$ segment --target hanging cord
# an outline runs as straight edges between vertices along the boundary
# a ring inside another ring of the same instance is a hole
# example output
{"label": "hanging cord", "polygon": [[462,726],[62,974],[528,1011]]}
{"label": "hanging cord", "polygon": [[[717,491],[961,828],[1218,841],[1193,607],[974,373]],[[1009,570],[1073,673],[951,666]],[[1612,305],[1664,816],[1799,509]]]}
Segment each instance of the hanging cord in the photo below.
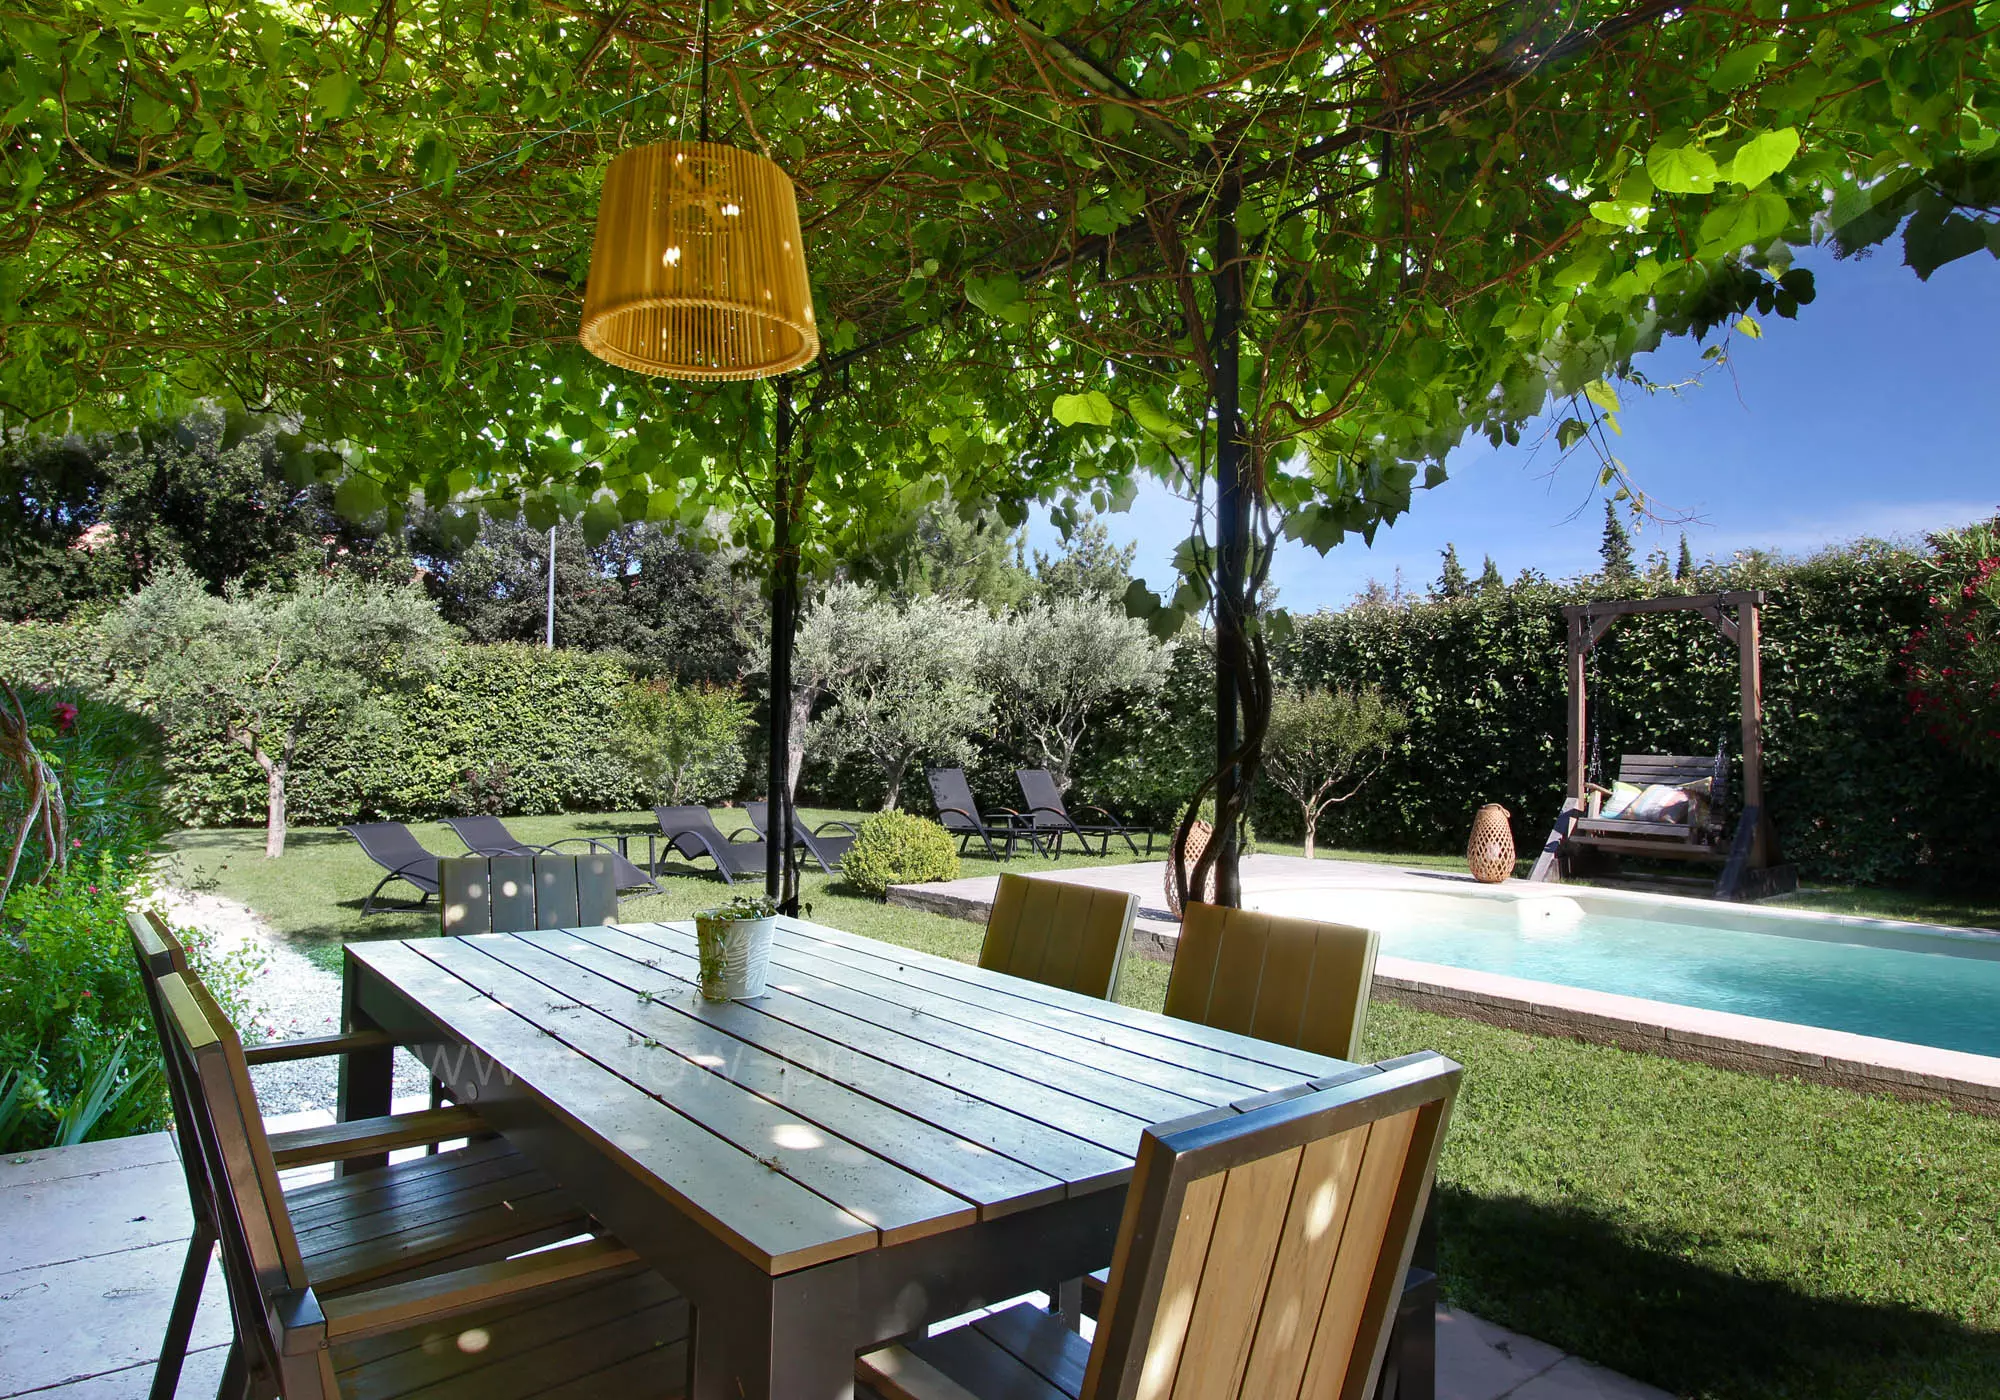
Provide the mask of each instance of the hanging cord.
{"label": "hanging cord", "polygon": [[704,144],[709,143],[709,93],[710,37],[709,0],[702,0],[700,30],[700,48],[701,52],[699,141]]}

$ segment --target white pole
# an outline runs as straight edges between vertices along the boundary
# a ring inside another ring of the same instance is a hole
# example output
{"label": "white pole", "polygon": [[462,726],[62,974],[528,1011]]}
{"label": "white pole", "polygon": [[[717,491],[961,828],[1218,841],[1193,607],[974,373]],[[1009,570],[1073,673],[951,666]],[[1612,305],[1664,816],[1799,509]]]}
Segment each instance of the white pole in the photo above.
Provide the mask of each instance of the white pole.
{"label": "white pole", "polygon": [[555,636],[556,545],[556,528],[552,526],[549,532],[549,548],[547,590],[546,630],[545,645],[547,649],[553,649]]}

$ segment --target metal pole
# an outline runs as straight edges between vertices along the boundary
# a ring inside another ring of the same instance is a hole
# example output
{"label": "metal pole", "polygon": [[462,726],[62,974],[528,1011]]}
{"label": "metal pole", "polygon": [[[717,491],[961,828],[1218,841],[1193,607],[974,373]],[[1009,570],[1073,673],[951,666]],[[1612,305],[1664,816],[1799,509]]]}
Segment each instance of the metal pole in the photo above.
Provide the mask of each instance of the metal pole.
{"label": "metal pole", "polygon": [[552,650],[554,646],[555,632],[556,552],[557,527],[552,526],[549,532],[545,648]]}
{"label": "metal pole", "polygon": [[775,384],[776,400],[772,513],[773,539],[769,672],[767,792],[768,798],[766,893],[786,914],[798,914],[798,869],[793,849],[794,815],[789,762],[793,656],[797,619],[798,563],[792,540],[791,454],[794,420],[788,384],[781,380]]}

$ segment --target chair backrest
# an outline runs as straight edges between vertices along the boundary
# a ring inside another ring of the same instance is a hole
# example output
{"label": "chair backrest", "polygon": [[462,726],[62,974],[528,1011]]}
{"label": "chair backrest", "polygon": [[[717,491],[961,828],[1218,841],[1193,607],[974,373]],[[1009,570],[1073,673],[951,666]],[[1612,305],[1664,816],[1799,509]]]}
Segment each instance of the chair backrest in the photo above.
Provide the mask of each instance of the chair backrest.
{"label": "chair backrest", "polygon": [[184,948],[156,913],[129,909],[125,916],[161,1055],[173,1116],[173,1126],[189,1191],[192,1211],[198,1221],[213,1221],[214,1213],[212,1194],[202,1165],[201,1148],[195,1131],[190,1088],[182,1079],[177,1058],[168,1052],[168,1014],[159,991],[160,980],[168,975],[190,973]]}
{"label": "chair backrest", "polygon": [[445,822],[470,850],[479,854],[510,854],[528,851],[527,847],[513,836],[499,817],[487,814],[444,818]]}
{"label": "chair backrest", "polygon": [[1067,811],[1061,791],[1050,772],[1045,769],[1017,770],[1016,775],[1023,797],[1036,825],[1069,827],[1074,824]]}
{"label": "chair backrest", "polygon": [[1617,780],[1643,788],[1655,784],[1678,786],[1707,779],[1712,783],[1709,799],[1709,811],[1721,811],[1727,799],[1729,768],[1727,758],[1719,755],[1698,756],[1678,755],[1628,754],[1621,756]]}
{"label": "chair backrest", "polygon": [[941,823],[948,830],[975,830],[985,823],[970,788],[969,782],[963,768],[927,769],[927,779]]}
{"label": "chair backrest", "polygon": [[1374,1391],[1461,1071],[1443,1056],[1424,1052],[1321,1089],[1239,1111],[1225,1108],[1150,1129],[1143,1135],[1082,1391],[1083,1400],[1247,1400],[1307,1396],[1360,1400]]}
{"label": "chair backrest", "polygon": [[660,806],[653,809],[663,833],[670,837],[686,832],[698,832],[718,842],[725,839],[709,810],[705,806],[687,805],[683,806]]}
{"label": "chair backrest", "polygon": [[[175,971],[158,980],[166,1054],[189,1094],[189,1115],[216,1213],[215,1221],[237,1337],[246,1350],[253,1374],[296,1376],[299,1362],[283,1357],[271,1320],[275,1299],[305,1290],[308,1281],[240,1043],[227,1018],[197,977]],[[299,1400],[294,1384],[285,1385],[288,1400]]]}
{"label": "chair backrest", "polygon": [[1184,912],[1164,1008],[1168,1015],[1349,1061],[1358,1057],[1380,938],[1373,930],[1191,902]]}
{"label": "chair backrest", "polygon": [[577,856],[554,855],[445,858],[439,863],[441,933],[448,935],[594,926],[617,921],[617,869],[610,853],[594,852]]}
{"label": "chair backrest", "polygon": [[760,837],[769,838],[769,805],[767,801],[747,801],[742,804],[751,825]]}
{"label": "chair backrest", "polygon": [[393,870],[432,858],[434,854],[425,849],[404,823],[392,821],[350,824],[341,828],[358,842],[369,857],[384,868]]}
{"label": "chair backrest", "polygon": [[979,958],[978,966],[1109,1000],[1113,993],[1138,906],[1137,895],[1072,883],[1005,873],[1000,876]]}

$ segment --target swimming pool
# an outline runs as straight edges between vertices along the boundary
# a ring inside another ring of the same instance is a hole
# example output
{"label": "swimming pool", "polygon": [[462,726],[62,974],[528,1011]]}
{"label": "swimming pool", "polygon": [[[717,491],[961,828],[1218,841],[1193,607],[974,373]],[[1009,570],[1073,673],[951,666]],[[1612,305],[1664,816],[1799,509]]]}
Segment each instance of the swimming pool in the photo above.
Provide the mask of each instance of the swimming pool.
{"label": "swimming pool", "polygon": [[1255,902],[1260,909],[1376,927],[1384,955],[1984,1055],[2000,1057],[2000,934],[1573,887],[1510,887],[1438,891],[1354,888],[1275,891]]}

